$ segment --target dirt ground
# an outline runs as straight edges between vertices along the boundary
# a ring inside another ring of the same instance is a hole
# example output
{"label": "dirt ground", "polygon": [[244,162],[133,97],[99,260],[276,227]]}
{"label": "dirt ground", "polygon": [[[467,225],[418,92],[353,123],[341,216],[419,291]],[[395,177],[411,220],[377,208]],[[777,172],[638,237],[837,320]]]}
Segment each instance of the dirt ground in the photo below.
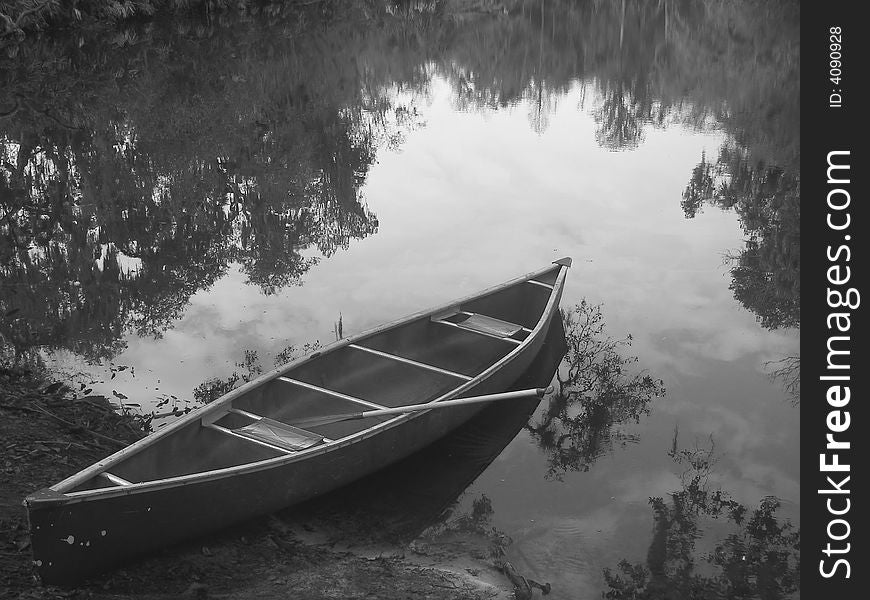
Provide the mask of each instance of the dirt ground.
{"label": "dirt ground", "polygon": [[77,398],[59,384],[47,385],[31,374],[0,368],[0,598],[34,599],[59,598],[129,599],[144,600],[171,598],[291,598],[310,599],[333,598],[434,599],[469,599],[531,597],[513,589],[510,578],[493,567],[482,565],[489,578],[479,576],[481,568],[452,568],[399,555],[378,556],[364,555],[305,539],[275,515],[181,546],[167,549],[160,554],[90,580],[72,590],[41,585],[32,569],[26,517],[21,501],[28,493],[56,482],[144,435],[135,419],[117,414],[106,400],[97,397]]}

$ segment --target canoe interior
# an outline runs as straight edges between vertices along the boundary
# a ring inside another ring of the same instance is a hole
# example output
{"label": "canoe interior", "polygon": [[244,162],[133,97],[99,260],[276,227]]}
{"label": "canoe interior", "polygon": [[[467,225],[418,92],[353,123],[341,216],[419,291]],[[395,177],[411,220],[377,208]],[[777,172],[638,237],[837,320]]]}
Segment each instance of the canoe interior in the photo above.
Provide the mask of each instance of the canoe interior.
{"label": "canoe interior", "polygon": [[[340,532],[349,530],[368,543],[409,544],[427,528],[439,522],[471,483],[494,461],[528,421],[541,399],[536,397],[487,405],[475,417],[435,443],[391,466],[342,488],[340,492],[318,497],[313,501],[296,509],[296,517],[306,522],[309,518],[327,527],[333,526]],[[544,344],[533,362],[514,384],[504,391],[548,387],[568,349],[563,322],[560,318],[553,318]]]}
{"label": "canoe interior", "polygon": [[[207,426],[204,419],[197,419],[110,466],[114,481],[103,475],[98,475],[67,491],[81,491],[158,480],[227,468],[286,455],[288,451],[255,442],[227,432],[246,426],[256,420],[247,413],[289,424],[304,418],[372,410],[371,404],[386,407],[428,402],[450,392],[484,371],[516,348],[542,318],[560,269],[558,265],[533,279],[544,286],[526,281],[475,298],[440,314],[427,315],[355,340],[353,344],[325,350],[321,355],[292,367],[280,378],[267,381],[221,407],[224,413]],[[308,427],[309,433],[324,438],[324,444],[362,431],[392,417],[379,417]],[[490,328],[494,318],[520,327],[504,328],[510,339],[470,330],[474,315],[481,315],[480,321]],[[423,367],[377,353],[383,353],[424,364],[432,368]],[[241,412],[225,412],[231,408]]]}

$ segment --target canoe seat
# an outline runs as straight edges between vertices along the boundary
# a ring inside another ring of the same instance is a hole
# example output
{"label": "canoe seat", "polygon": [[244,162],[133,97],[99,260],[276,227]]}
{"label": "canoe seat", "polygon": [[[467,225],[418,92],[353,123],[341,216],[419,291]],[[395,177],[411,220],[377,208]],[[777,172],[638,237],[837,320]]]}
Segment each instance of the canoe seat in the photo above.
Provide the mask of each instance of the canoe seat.
{"label": "canoe seat", "polygon": [[442,313],[431,316],[433,322],[441,323],[455,326],[485,334],[491,336],[509,338],[525,329],[520,325],[485,315],[453,308]]}
{"label": "canoe seat", "polygon": [[232,429],[234,433],[293,451],[298,451],[323,443],[324,437],[303,429],[264,417],[256,421],[240,428]]}
{"label": "canoe seat", "polygon": [[516,334],[522,330],[522,326],[495,318],[484,315],[473,313],[468,318],[457,323],[461,327],[481,332],[504,337],[510,337]]}

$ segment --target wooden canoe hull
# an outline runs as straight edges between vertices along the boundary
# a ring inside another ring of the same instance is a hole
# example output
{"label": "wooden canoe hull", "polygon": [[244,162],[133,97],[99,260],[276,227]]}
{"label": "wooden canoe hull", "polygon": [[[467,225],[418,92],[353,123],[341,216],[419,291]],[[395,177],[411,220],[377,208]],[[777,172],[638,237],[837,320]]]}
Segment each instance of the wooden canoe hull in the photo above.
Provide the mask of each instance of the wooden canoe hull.
{"label": "wooden canoe hull", "polygon": [[[294,459],[262,462],[240,470],[218,471],[203,477],[170,479],[164,484],[116,489],[108,494],[69,496],[48,490],[29,497],[27,502],[34,561],[37,570],[44,583],[65,585],[166,546],[212,532],[247,519],[272,513],[335,489],[407,457],[449,433],[481,411],[484,405],[477,404],[408,414],[321,452]],[[505,359],[462,392],[466,396],[496,393],[509,388],[528,368],[540,352],[553,318],[557,318],[561,287],[556,287],[555,295],[534,334]]]}
{"label": "wooden canoe hull", "polygon": [[[62,584],[82,578],[162,547],[211,532],[250,518],[268,514],[337,488],[408,456],[447,434],[481,410],[481,404],[419,414],[398,425],[347,446],[297,462],[258,471],[186,485],[103,499],[98,502],[79,502],[30,510],[31,544],[40,550],[33,558],[44,583]],[[530,345],[505,368],[473,389],[473,394],[493,393],[505,389],[530,365],[541,346],[542,339]]]}

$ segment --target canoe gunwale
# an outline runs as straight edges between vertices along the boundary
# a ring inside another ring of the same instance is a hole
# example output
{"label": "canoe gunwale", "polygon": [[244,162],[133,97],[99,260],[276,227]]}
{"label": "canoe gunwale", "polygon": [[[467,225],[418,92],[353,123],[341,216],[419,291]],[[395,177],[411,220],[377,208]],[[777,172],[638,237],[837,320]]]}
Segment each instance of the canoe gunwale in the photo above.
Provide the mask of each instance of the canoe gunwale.
{"label": "canoe gunwale", "polygon": [[320,350],[289,362],[258,377],[229,392],[214,402],[197,409],[176,421],[96,463],[57,483],[27,496],[23,503],[29,508],[82,502],[117,496],[145,493],[169,487],[193,485],[203,481],[219,479],[276,467],[349,446],[428,413],[426,410],[400,415],[344,437],[293,453],[224,468],[141,482],[135,482],[130,485],[74,491],[67,491],[108,470],[117,463],[198,420],[214,421],[214,413],[225,413],[233,401],[251,391],[322,355],[335,351],[375,335],[476,299],[531,280],[558,267],[558,274],[546,304],[535,326],[524,340],[504,356],[493,363],[482,372],[429,402],[431,404],[457,397],[478,385],[508,365],[531,345],[542,333],[557,309],[570,259],[561,259],[545,267],[437,307],[426,309],[372,328],[330,344]]}

